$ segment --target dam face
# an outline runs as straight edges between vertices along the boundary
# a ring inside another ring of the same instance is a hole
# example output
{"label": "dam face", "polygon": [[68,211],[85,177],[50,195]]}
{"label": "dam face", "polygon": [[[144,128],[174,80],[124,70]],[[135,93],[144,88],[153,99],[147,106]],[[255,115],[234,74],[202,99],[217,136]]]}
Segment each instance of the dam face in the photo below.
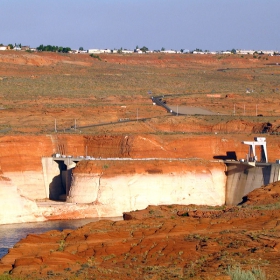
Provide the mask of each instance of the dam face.
{"label": "dam face", "polygon": [[226,162],[227,167],[226,176],[227,174],[226,191],[226,205],[237,205],[242,202],[244,197],[253,190],[260,187],[279,180],[280,178],[280,164],[274,163],[256,163],[254,167],[248,164],[237,162]]}

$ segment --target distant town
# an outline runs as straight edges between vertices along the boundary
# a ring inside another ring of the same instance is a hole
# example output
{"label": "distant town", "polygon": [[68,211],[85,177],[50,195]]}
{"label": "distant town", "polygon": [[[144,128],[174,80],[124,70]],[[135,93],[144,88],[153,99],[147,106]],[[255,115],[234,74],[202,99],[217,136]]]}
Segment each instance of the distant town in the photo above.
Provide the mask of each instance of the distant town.
{"label": "distant town", "polygon": [[199,49],[191,50],[185,49],[175,50],[171,49],[169,50],[162,48],[159,50],[150,50],[146,47],[139,48],[137,45],[134,50],[121,48],[119,49],[99,49],[95,48],[86,50],[82,47],[78,49],[72,49],[69,47],[62,47],[47,45],[40,45],[39,47],[33,48],[29,46],[23,46],[20,44],[7,44],[9,45],[0,44],[0,51],[12,50],[17,51],[37,52],[44,51],[56,52],[67,53],[72,53],[74,54],[78,53],[99,54],[107,53],[108,54],[116,53],[123,54],[129,54],[136,53],[140,54],[147,53],[159,53],[180,54],[184,53],[199,54],[229,54],[252,55],[256,54],[261,55],[268,55],[272,56],[276,55],[278,56],[280,55],[279,51],[271,50],[250,50],[234,49],[223,51],[212,51]]}

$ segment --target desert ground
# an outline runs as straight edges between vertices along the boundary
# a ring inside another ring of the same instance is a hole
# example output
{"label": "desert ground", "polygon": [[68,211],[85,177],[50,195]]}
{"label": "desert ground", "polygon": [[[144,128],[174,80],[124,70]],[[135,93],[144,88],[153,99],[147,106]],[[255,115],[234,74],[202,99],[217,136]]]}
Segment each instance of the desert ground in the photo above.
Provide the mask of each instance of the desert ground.
{"label": "desert ground", "polygon": [[[93,138],[96,146],[89,147],[92,153],[99,156],[165,157],[200,156],[208,160],[215,156],[207,143],[206,138],[221,144],[221,149],[214,152],[236,151],[239,158],[246,154],[246,148],[238,145],[243,140],[250,140],[259,135],[267,138],[269,158],[272,162],[280,158],[280,106],[280,57],[263,55],[232,55],[154,54],[100,54],[96,59],[86,54],[33,53],[12,51],[2,51],[0,57],[0,138],[7,143],[8,151],[1,147],[0,164],[2,172],[17,169],[16,158],[24,155],[14,143],[33,138],[34,143],[46,135],[51,135],[69,142],[83,135],[83,142]],[[76,230],[54,231],[37,236],[31,235],[17,244],[0,262],[0,269],[3,279],[200,279],[231,279],[228,272],[236,268],[258,274],[259,279],[280,279],[279,199],[280,195],[279,184],[275,183],[254,191],[248,195],[246,203],[230,207],[208,207],[204,205],[173,205],[149,206],[146,210],[124,213],[124,221],[113,222],[103,221],[88,225]],[[131,140],[141,136],[165,148],[164,152],[137,145],[135,140],[131,154],[121,147],[120,138],[128,134]],[[153,105],[151,96],[162,96],[175,114],[168,112],[161,106]],[[43,146],[37,147],[30,145],[29,151],[22,152],[31,154],[34,150],[38,157],[47,151]],[[186,150],[188,140],[193,150]],[[13,162],[9,162],[8,152],[12,155]]]}
{"label": "desert ground", "polygon": [[[271,123],[273,131],[277,131],[279,123],[278,117],[280,113],[279,104],[279,57],[275,56],[205,55],[177,54],[135,54],[131,55],[111,54],[101,54],[98,59],[85,54],[30,53],[10,51],[0,53],[0,111],[1,115],[0,132],[6,134],[52,133],[56,129],[61,132],[72,126],[80,127],[89,126],[80,131],[85,134],[123,133],[125,129],[131,133],[154,133],[157,129],[157,125],[153,128],[155,121],[167,126],[171,121],[177,126],[181,125],[182,129],[195,123],[200,126],[209,126],[225,124],[234,121],[249,123]],[[158,106],[152,106],[151,96],[165,95],[167,104],[175,107],[196,107],[214,112],[218,115],[214,118],[210,116],[196,116],[190,115],[174,117]],[[109,123],[128,118],[132,120],[146,119],[137,124],[131,123],[93,127],[89,127],[95,124]],[[80,130],[70,132],[79,134]],[[199,129],[203,134],[203,127]]]}

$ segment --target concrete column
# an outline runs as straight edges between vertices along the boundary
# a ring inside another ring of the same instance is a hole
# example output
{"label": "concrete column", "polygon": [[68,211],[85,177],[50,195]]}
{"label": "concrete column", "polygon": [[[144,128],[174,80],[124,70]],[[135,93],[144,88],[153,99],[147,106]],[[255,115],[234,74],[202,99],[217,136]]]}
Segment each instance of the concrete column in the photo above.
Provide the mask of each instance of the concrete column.
{"label": "concrete column", "polygon": [[64,161],[64,163],[67,167],[67,170],[72,169],[76,167],[76,163],[70,158],[66,158]]}

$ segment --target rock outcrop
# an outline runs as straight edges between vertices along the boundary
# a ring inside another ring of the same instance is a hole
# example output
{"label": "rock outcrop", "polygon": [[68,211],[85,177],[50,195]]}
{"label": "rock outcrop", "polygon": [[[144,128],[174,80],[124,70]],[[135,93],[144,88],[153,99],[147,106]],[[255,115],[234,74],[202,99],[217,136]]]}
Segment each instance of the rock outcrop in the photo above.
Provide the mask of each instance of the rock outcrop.
{"label": "rock outcrop", "polygon": [[173,204],[190,204],[223,205],[225,202],[225,186],[226,182],[225,167],[223,163],[211,163],[208,161],[196,159],[190,159],[188,160],[138,160],[134,161],[130,160],[110,161],[85,161],[78,163],[74,171],[72,183],[67,200],[68,202],[83,203],[94,203],[101,216],[111,217],[116,216],[121,216],[123,212],[144,208],[148,205]]}
{"label": "rock outcrop", "polygon": [[44,221],[45,219],[38,208],[36,202],[25,197],[20,194],[20,192],[10,179],[5,177],[0,174],[0,203],[1,207],[0,216],[0,224],[19,223],[23,222],[27,222]]}

